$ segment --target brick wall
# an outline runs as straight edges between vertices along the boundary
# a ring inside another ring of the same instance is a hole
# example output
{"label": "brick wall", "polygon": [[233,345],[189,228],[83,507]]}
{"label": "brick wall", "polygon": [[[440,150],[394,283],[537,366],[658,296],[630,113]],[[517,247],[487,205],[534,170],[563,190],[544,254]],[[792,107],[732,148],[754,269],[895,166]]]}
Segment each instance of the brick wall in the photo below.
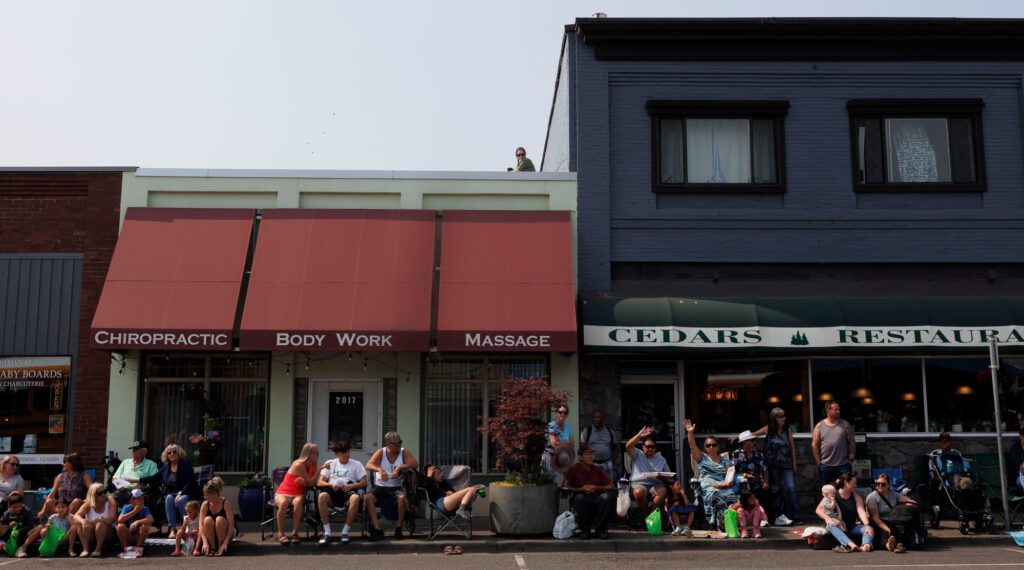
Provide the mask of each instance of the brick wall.
{"label": "brick wall", "polygon": [[122,174],[118,172],[0,172],[0,253],[79,253],[83,255],[83,269],[78,334],[77,363],[73,396],[72,422],[67,427],[72,449],[80,453],[89,466],[98,466],[105,452],[110,362],[109,352],[89,349],[89,330],[117,238]]}

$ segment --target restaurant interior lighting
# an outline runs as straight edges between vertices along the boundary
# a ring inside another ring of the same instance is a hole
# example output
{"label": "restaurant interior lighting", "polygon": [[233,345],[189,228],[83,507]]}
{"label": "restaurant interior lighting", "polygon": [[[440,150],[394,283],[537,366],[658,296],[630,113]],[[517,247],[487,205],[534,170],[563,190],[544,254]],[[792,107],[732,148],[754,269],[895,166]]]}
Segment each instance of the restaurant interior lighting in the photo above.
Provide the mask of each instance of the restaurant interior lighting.
{"label": "restaurant interior lighting", "polygon": [[974,390],[971,386],[967,385],[960,385],[956,390],[956,395],[974,395]]}
{"label": "restaurant interior lighting", "polygon": [[867,397],[862,399],[862,401],[864,405],[873,405],[874,402],[872,397]]}
{"label": "restaurant interior lighting", "polygon": [[801,394],[795,394],[792,398],[793,403],[794,402],[802,402],[803,400],[803,395]]}
{"label": "restaurant interior lighting", "polygon": [[865,387],[862,386],[853,392],[853,397],[858,398],[873,398],[873,395],[871,391]]}
{"label": "restaurant interior lighting", "polygon": [[915,401],[917,400],[916,396],[917,395],[912,392],[906,392],[908,393],[904,393],[901,397],[901,400],[906,401]]}
{"label": "restaurant interior lighting", "polygon": [[773,404],[777,404],[781,402],[781,400],[778,396],[772,395],[767,399],[767,403]]}
{"label": "restaurant interior lighting", "polygon": [[818,395],[818,400],[823,401],[833,400],[834,399],[832,394],[827,392],[822,393]]}

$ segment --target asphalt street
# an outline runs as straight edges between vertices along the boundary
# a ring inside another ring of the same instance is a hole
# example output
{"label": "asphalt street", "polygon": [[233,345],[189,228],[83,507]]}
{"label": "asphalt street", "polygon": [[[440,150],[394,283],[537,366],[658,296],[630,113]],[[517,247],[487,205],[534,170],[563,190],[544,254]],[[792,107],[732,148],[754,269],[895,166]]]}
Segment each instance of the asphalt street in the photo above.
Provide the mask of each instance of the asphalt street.
{"label": "asphalt street", "polygon": [[[321,551],[313,550],[241,555],[218,559],[171,558],[165,555],[127,561],[111,558],[72,562],[77,567],[150,567],[181,568],[186,567],[255,569],[272,568],[276,570],[347,566],[381,569],[505,569],[510,570],[658,568],[797,568],[981,568],[1024,567],[1024,548],[1016,547],[1008,538],[1005,546],[977,546],[949,549],[937,549],[897,555],[886,552],[838,554],[829,551],[793,550],[724,550],[712,549],[643,553],[530,552],[493,554],[473,553],[471,545],[463,555],[444,555],[439,551],[435,554],[348,554],[341,550]],[[0,559],[2,570],[27,570],[33,568],[61,568],[69,566],[69,559]]]}

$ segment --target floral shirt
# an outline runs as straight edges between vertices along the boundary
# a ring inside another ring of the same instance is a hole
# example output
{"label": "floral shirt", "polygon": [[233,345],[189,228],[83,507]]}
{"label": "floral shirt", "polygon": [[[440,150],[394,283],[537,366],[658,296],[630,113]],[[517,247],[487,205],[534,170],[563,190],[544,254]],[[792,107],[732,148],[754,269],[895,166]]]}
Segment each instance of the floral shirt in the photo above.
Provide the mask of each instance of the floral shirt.
{"label": "floral shirt", "polygon": [[774,468],[793,468],[793,461],[790,448],[788,429],[773,435],[770,432],[766,437],[764,448],[764,460],[767,465]]}
{"label": "floral shirt", "polygon": [[752,474],[754,479],[751,483],[751,488],[760,488],[765,480],[766,470],[763,454],[755,449],[748,453],[741,448],[732,453],[730,457],[736,469],[736,473]]}

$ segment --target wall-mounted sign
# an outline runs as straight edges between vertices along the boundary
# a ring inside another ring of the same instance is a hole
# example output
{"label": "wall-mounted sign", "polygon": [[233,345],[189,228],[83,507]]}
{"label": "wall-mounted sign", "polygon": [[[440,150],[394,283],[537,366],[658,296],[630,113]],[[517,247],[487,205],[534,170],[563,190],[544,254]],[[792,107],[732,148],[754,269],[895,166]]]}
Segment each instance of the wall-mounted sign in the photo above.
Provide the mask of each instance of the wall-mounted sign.
{"label": "wall-mounted sign", "polygon": [[62,387],[71,379],[71,358],[66,356],[59,357],[6,357],[0,358],[0,391],[8,391],[25,390],[31,388],[45,388]]}

